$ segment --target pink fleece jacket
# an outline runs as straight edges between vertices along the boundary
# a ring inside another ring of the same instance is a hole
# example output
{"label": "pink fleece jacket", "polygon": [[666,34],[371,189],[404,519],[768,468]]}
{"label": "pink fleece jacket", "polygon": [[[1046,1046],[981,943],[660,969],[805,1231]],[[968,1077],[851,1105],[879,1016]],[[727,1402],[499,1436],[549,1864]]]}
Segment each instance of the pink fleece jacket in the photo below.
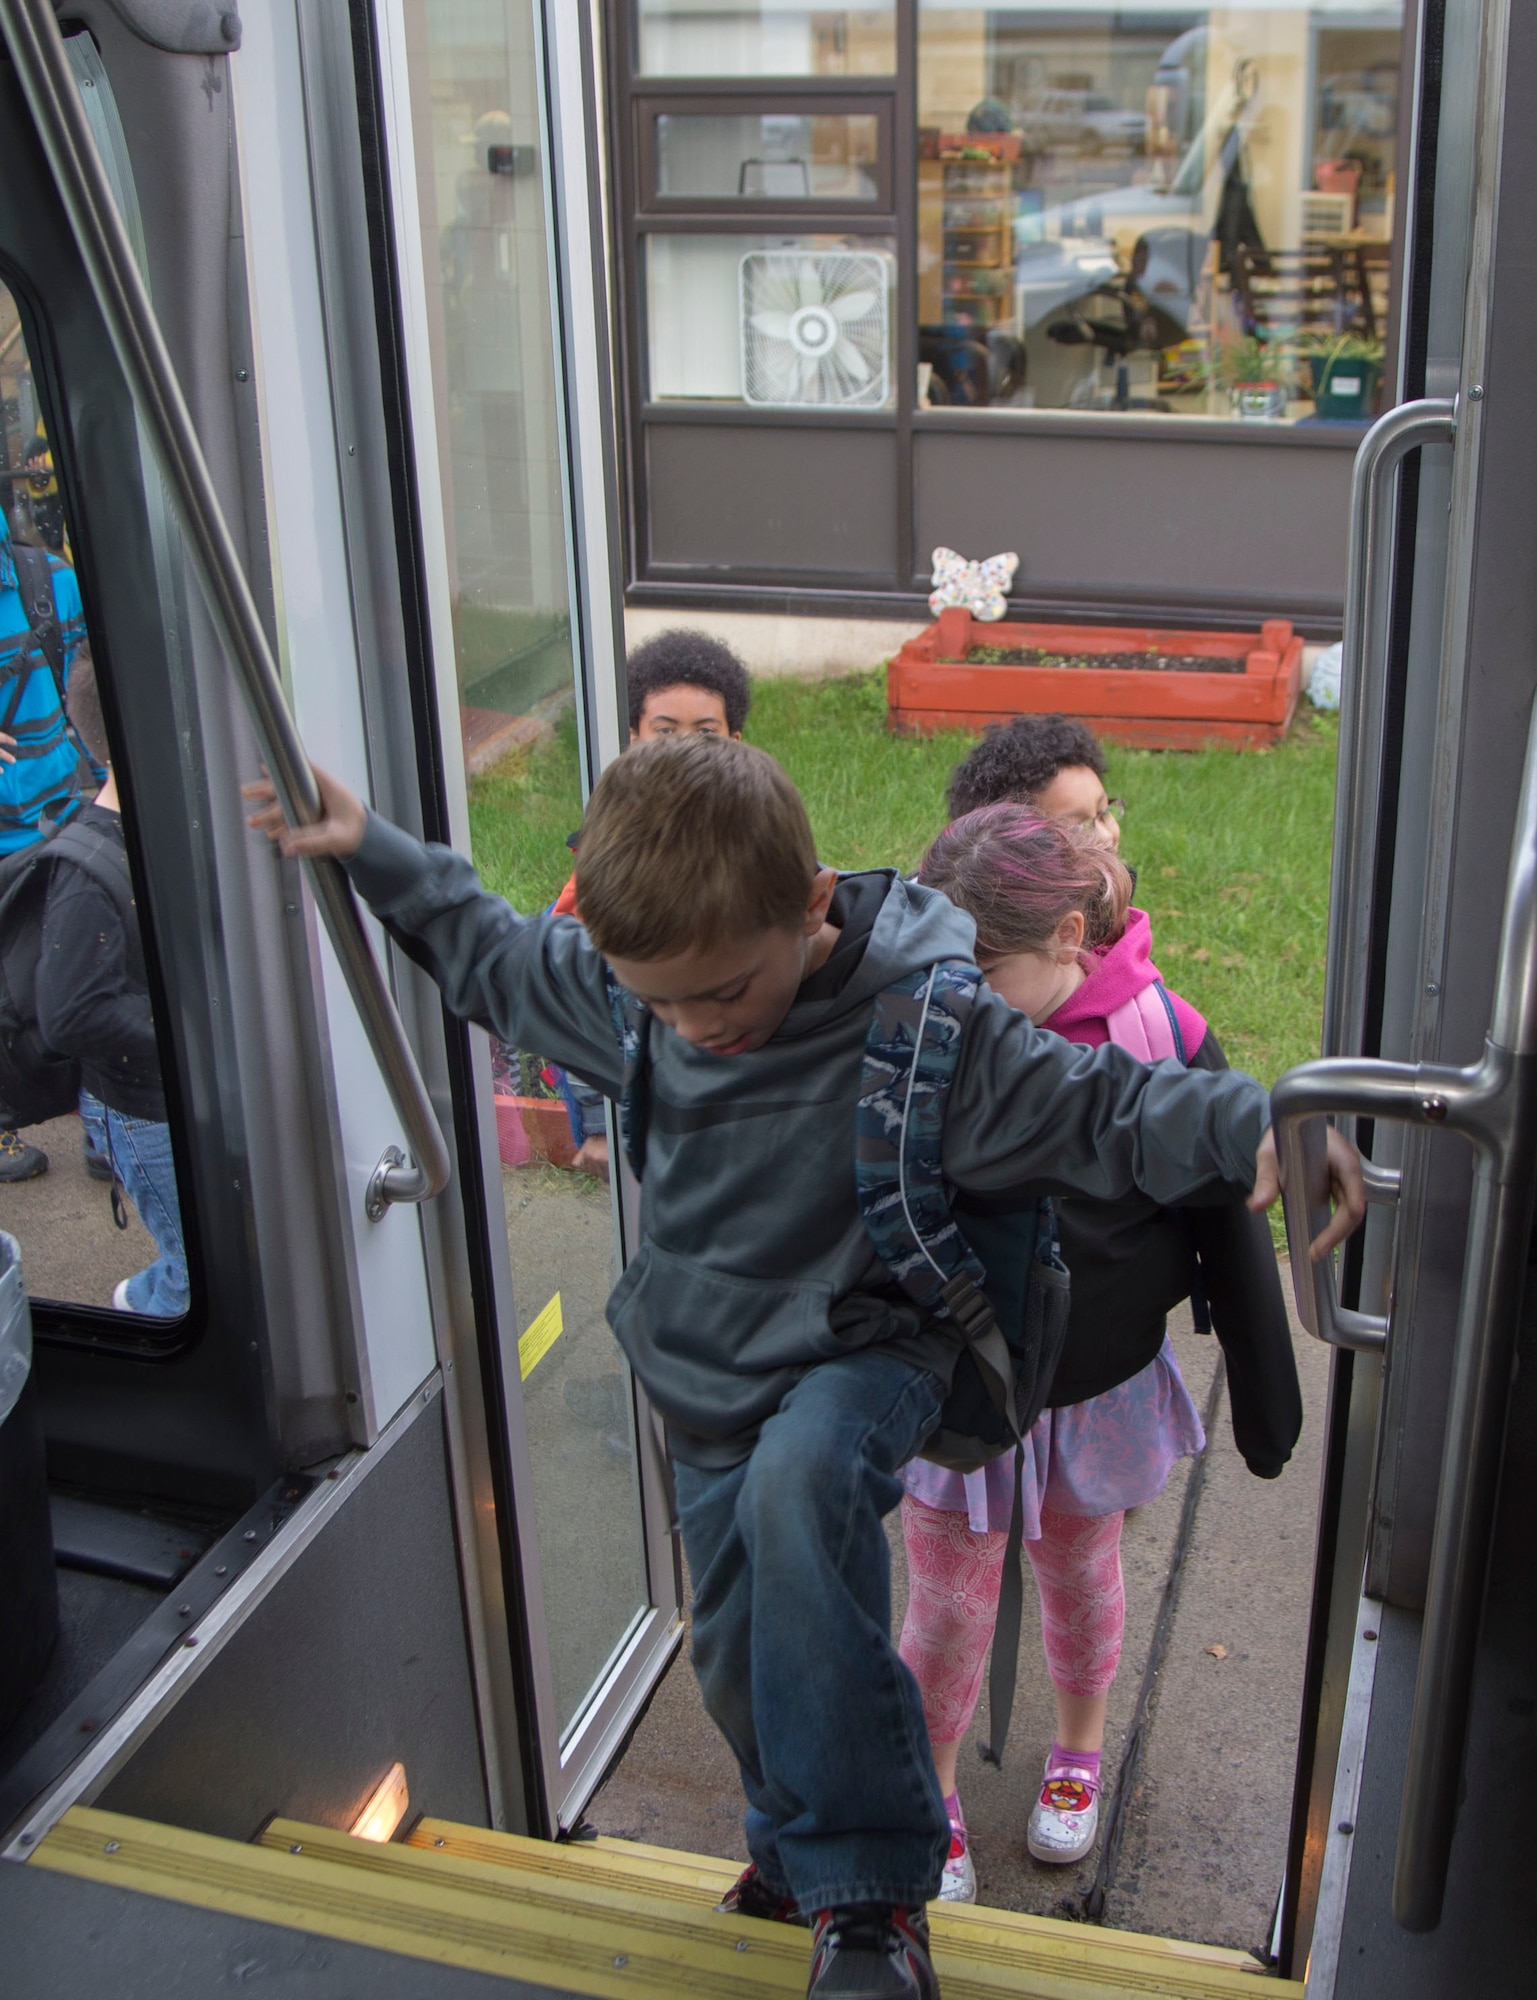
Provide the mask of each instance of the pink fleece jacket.
{"label": "pink fleece jacket", "polygon": [[[1108,1017],[1161,980],[1151,957],[1151,925],[1147,914],[1135,908],[1128,911],[1126,925],[1119,939],[1088,954],[1094,965],[1087,979],[1042,1026],[1068,1040],[1096,1048],[1111,1038]],[[1192,1060],[1206,1033],[1206,1021],[1190,1004],[1170,991],[1169,996],[1183,1036],[1186,1060]]]}

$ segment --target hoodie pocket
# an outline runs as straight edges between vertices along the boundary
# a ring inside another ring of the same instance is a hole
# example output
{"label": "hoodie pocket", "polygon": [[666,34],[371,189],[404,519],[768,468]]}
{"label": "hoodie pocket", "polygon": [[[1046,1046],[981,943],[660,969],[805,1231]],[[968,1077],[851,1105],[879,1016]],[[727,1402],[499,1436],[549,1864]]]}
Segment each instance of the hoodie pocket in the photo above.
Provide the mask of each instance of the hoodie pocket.
{"label": "hoodie pocket", "polygon": [[610,1324],[649,1396],[667,1419],[706,1436],[725,1437],[764,1420],[808,1365],[848,1351],[828,1324],[833,1290],[827,1282],[747,1278],[720,1271],[647,1242],[628,1266],[607,1305]]}

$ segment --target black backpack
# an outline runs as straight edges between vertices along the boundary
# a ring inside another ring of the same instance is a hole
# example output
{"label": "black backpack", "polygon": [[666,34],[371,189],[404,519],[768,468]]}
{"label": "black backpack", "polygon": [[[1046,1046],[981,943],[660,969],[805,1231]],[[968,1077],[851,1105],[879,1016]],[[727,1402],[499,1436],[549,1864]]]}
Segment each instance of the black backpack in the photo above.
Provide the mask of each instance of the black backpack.
{"label": "black backpack", "polygon": [[48,1048],[37,1017],[36,984],[41,955],[44,913],[55,864],[66,859],[94,879],[112,899],[131,937],[138,933],[126,852],[120,840],[100,827],[70,823],[48,838],[0,859],[0,1122],[9,1128],[35,1124],[77,1109],[81,1075],[77,1061]]}

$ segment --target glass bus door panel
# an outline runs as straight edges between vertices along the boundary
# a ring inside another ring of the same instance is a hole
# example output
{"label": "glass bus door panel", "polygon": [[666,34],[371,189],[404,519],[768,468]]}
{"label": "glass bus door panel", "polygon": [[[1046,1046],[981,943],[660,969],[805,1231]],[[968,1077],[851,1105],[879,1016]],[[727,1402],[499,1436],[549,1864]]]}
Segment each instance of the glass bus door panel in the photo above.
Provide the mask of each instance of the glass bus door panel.
{"label": "glass bus door panel", "polygon": [[[35,978],[30,1007],[18,980],[15,987],[26,1013],[0,1081],[0,1227],[18,1240],[27,1290],[37,1299],[118,1314],[126,1347],[173,1345],[189,1304],[188,1263],[159,1037],[108,731],[76,572],[74,547],[18,300],[0,283],[0,871],[0,950],[22,953]],[[104,1316],[96,1337],[112,1343],[114,1323]]]}
{"label": "glass bus door panel", "polygon": [[[567,886],[583,803],[582,744],[594,721],[572,708],[581,681],[573,636],[571,517],[549,273],[549,192],[539,106],[542,43],[531,4],[469,11],[441,0],[405,0],[401,12],[418,212],[404,226],[419,228],[433,412],[418,433],[434,437],[462,763],[448,784],[465,802],[471,853],[485,885],[528,915],[550,906]],[[601,1100],[558,1067],[555,1051],[493,1040],[480,1116],[495,1119],[498,1181],[486,1201],[492,1256],[508,1266],[518,1386],[506,1385],[525,1572],[551,1817],[564,1817],[607,1706],[632,1697],[637,1636],[665,1596],[667,1623],[674,1622],[672,1567],[651,1547],[633,1382],[603,1314],[621,1265],[619,1219],[609,1162],[611,1119]]]}

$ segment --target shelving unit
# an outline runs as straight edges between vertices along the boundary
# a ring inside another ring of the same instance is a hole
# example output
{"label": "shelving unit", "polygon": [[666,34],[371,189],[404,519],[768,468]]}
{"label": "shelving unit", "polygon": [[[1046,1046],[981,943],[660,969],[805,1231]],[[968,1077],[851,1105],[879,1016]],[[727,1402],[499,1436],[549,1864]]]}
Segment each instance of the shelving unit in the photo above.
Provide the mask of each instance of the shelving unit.
{"label": "shelving unit", "polygon": [[976,157],[980,149],[972,139],[941,138],[939,156],[919,160],[919,236],[929,253],[920,272],[920,319],[924,325],[987,329],[1009,320],[1013,309],[1015,166],[1006,158]]}

